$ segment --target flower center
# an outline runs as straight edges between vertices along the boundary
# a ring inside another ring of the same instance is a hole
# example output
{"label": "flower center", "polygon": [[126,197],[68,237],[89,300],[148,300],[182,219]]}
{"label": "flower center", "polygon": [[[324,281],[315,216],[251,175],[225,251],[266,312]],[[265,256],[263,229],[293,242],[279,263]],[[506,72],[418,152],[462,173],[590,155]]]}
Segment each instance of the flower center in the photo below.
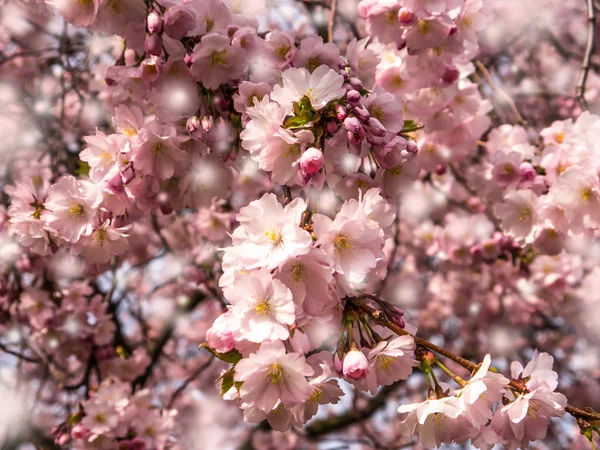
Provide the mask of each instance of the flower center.
{"label": "flower center", "polygon": [[302,263],[298,263],[293,266],[291,270],[292,276],[295,282],[300,282],[306,271],[305,267]]}
{"label": "flower center", "polygon": [[347,236],[341,233],[336,235],[334,239],[334,246],[336,250],[341,252],[344,251],[351,249],[351,245],[349,240]]}
{"label": "flower center", "polygon": [[377,358],[377,364],[376,366],[378,370],[385,370],[391,373],[391,369],[392,365],[397,358],[387,355],[379,355]]}
{"label": "flower center", "polygon": [[107,240],[107,234],[106,230],[103,229],[99,229],[93,233],[93,239],[101,246],[103,246],[105,241]]}
{"label": "flower center", "polygon": [[73,204],[69,209],[68,214],[71,218],[72,217],[78,218],[82,216],[84,212],[84,207],[80,204]]}
{"label": "flower center", "polygon": [[264,315],[270,313],[270,309],[269,300],[267,299],[262,301],[256,306],[255,311],[258,314]]}
{"label": "flower center", "polygon": [[282,385],[283,383],[283,376],[284,374],[282,369],[280,365],[276,363],[270,366],[268,370],[266,378],[269,379],[270,383],[273,384],[277,384]]}
{"label": "flower center", "polygon": [[265,231],[265,235],[272,243],[273,247],[279,246],[283,244],[283,238],[282,233],[272,229],[266,232]]}
{"label": "flower center", "polygon": [[213,66],[220,65],[224,65],[226,62],[226,50],[221,50],[219,51],[213,51],[210,57],[210,64]]}

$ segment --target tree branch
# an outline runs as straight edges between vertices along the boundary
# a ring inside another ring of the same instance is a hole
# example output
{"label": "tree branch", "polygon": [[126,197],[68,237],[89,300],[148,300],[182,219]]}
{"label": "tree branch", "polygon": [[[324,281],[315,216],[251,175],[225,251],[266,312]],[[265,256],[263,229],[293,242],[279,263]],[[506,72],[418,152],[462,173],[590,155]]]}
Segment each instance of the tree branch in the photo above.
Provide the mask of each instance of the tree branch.
{"label": "tree branch", "polygon": [[592,54],[594,53],[596,32],[595,28],[596,24],[596,18],[593,0],[587,0],[587,10],[588,34],[586,48],[582,63],[579,79],[576,89],[576,98],[582,110],[587,111],[589,108],[585,96],[586,84],[591,66],[591,62]]}

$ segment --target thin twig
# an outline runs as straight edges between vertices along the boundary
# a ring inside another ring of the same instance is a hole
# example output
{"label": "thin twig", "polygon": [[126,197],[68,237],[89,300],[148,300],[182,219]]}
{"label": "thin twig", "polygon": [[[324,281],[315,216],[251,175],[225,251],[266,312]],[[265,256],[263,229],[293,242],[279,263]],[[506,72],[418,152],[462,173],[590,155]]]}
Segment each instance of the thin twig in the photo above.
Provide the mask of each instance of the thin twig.
{"label": "thin twig", "polygon": [[579,79],[576,89],[576,97],[581,109],[585,111],[589,109],[587,102],[585,99],[586,84],[591,66],[591,59],[595,49],[595,38],[596,32],[595,28],[596,24],[596,18],[593,0],[587,0],[587,11],[588,33],[586,48],[582,63]]}
{"label": "thin twig", "polygon": [[[453,353],[426,340],[413,335],[388,320],[383,312],[375,309],[370,306],[361,298],[346,298],[353,306],[367,314],[378,323],[399,335],[407,335],[412,336],[416,344],[420,345],[434,352],[444,356],[460,365],[464,368],[473,371],[478,369],[479,365],[465,359],[460,356]],[[595,421],[600,420],[600,414],[583,410],[569,405],[566,405],[566,411],[573,416]],[[519,392],[523,392],[525,388],[522,382],[515,380],[510,380],[510,386]]]}
{"label": "thin twig", "polygon": [[175,401],[185,390],[189,384],[206,370],[211,364],[214,359],[214,355],[211,355],[209,359],[202,365],[191,375],[174,391],[167,406],[167,410],[171,408]]}
{"label": "thin twig", "polygon": [[330,15],[329,14],[328,29],[328,42],[333,42],[334,34],[334,28],[336,12],[337,4],[337,0],[331,0]]}
{"label": "thin twig", "polygon": [[481,61],[477,60],[474,63],[477,68],[483,76],[489,86],[493,89],[497,96],[502,97],[503,99],[508,105],[511,111],[515,117],[518,123],[524,126],[527,126],[527,121],[523,117],[519,111],[511,96],[508,94],[496,84],[491,75],[485,66]]}

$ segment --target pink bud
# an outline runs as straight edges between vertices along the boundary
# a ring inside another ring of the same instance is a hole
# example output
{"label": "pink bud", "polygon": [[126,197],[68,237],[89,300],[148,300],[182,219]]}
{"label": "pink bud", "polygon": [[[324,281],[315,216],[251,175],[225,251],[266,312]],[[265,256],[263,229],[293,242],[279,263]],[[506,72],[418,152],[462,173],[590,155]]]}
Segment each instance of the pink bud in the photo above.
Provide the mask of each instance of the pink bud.
{"label": "pink bud", "polygon": [[72,429],[71,431],[71,435],[73,439],[85,439],[89,433],[89,429],[84,426],[80,424],[76,424]]}
{"label": "pink bud", "polygon": [[418,153],[418,147],[416,143],[412,140],[408,139],[407,142],[406,151],[407,151],[412,154],[414,154]]}
{"label": "pink bud", "polygon": [[155,11],[153,11],[148,15],[147,19],[147,23],[148,29],[151,34],[158,33],[162,33],[163,23],[162,17]]}
{"label": "pink bud", "polygon": [[359,102],[361,97],[360,93],[356,90],[352,89],[346,93],[346,100],[350,103],[355,103]]}
{"label": "pink bud", "polygon": [[344,120],[343,124],[344,128],[348,131],[352,133],[358,133],[360,129],[362,127],[359,121],[356,117],[348,117]]}
{"label": "pink bud", "polygon": [[201,125],[200,119],[197,116],[193,116],[188,119],[186,125],[187,132],[193,135],[194,134],[200,129]]}
{"label": "pink bud", "polygon": [[323,153],[318,149],[311,147],[304,152],[299,161],[301,171],[304,176],[311,176],[318,172],[322,168],[324,161]]}
{"label": "pink bud", "polygon": [[128,164],[123,170],[122,172],[123,182],[125,185],[129,184],[135,177],[135,169],[134,169],[132,164]]}
{"label": "pink bud", "polygon": [[162,40],[159,34],[151,34],[150,35],[146,35],[144,44],[145,50],[148,55],[155,56],[160,56],[162,53]]}
{"label": "pink bud", "polygon": [[156,56],[151,56],[150,58],[146,58],[140,65],[138,74],[140,78],[147,82],[151,83],[155,81],[159,76],[161,72],[161,60]]}
{"label": "pink bud", "polygon": [[460,73],[458,69],[453,65],[448,65],[445,69],[442,79],[444,82],[450,84],[457,80],[460,76]]}
{"label": "pink bud", "polygon": [[447,166],[443,164],[439,164],[436,166],[435,173],[438,175],[444,175],[447,171]]}
{"label": "pink bud", "polygon": [[354,106],[353,110],[355,115],[359,120],[363,121],[367,121],[370,117],[370,113],[368,109],[363,105],[359,104]]}
{"label": "pink bud", "polygon": [[203,117],[201,122],[203,130],[207,133],[209,133],[212,129],[214,124],[214,120],[213,116],[208,115]]}
{"label": "pink bud", "polygon": [[336,118],[341,121],[345,120],[345,119],[347,116],[347,110],[345,106],[341,105],[336,105]]}
{"label": "pink bud", "polygon": [[411,23],[414,17],[414,13],[407,8],[406,7],[402,7],[398,12],[398,19],[401,23],[406,24],[407,24]]}
{"label": "pink bud", "polygon": [[352,349],[344,356],[343,363],[343,367],[342,371],[344,376],[356,380],[360,380],[369,375],[370,369],[368,361],[365,355],[357,349]]}
{"label": "pink bud", "polygon": [[524,162],[519,166],[521,180],[524,181],[531,181],[535,178],[536,174],[535,168],[528,162]]}

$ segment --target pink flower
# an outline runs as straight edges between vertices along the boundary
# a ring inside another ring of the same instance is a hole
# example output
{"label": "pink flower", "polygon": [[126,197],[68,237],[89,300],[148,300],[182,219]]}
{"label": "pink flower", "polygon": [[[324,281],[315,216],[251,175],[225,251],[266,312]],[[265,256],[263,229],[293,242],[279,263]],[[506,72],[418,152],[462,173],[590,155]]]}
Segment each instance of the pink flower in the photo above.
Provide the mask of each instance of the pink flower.
{"label": "pink flower", "polygon": [[293,299],[296,306],[296,314],[298,318],[303,317],[316,319],[320,321],[325,321],[332,317],[335,308],[339,305],[339,301],[331,288],[333,280],[333,268],[327,255],[322,249],[311,249],[309,253],[293,258],[289,258],[278,268],[275,277],[280,280],[289,288],[293,295]]}
{"label": "pink flower", "polygon": [[452,396],[439,399],[428,399],[421,403],[402,405],[398,408],[398,412],[406,415],[403,421],[409,436],[418,433],[422,445],[427,448],[438,448],[444,443],[460,443],[475,434],[474,429],[470,423],[459,398]]}
{"label": "pink flower", "polygon": [[239,389],[241,400],[267,413],[273,410],[279,401],[286,406],[292,406],[297,405],[307,400],[313,391],[306,378],[314,373],[313,369],[307,364],[304,356],[297,353],[287,353],[282,342],[276,341],[261,344],[259,351],[238,362],[235,367],[234,379],[243,383]]}
{"label": "pink flower", "polygon": [[90,167],[89,175],[91,180],[97,183],[105,179],[111,178],[119,172],[121,152],[128,152],[129,148],[127,138],[122,135],[107,135],[98,130],[95,136],[88,136],[83,139],[88,145],[79,155],[81,160],[87,162]]}
{"label": "pink flower", "polygon": [[342,372],[345,377],[357,380],[361,380],[365,378],[369,375],[370,371],[369,363],[364,353],[355,348],[344,355],[342,368]]}
{"label": "pink flower", "polygon": [[558,374],[552,370],[553,362],[553,357],[546,353],[539,354],[536,350],[533,358],[524,369],[520,363],[515,361],[511,365],[511,375],[514,379],[525,380],[526,391],[518,396],[514,393],[506,394],[510,402],[501,407],[494,415],[491,424],[494,431],[501,437],[508,440],[510,444],[516,447],[527,446],[529,442],[544,438],[550,423],[548,417],[563,417],[567,403],[566,397],[562,394],[554,392],[558,384]]}
{"label": "pink flower", "polygon": [[375,394],[379,386],[388,386],[399,380],[404,380],[408,378],[412,372],[414,367],[418,366],[418,362],[414,358],[414,351],[416,347],[412,336],[398,336],[389,341],[385,340],[380,342],[368,352],[368,360],[370,368],[370,372],[365,381],[367,387],[371,394]]}
{"label": "pink flower", "polygon": [[203,84],[207,89],[216,89],[222,84],[226,83],[230,80],[240,78],[246,69],[247,64],[245,51],[240,47],[231,45],[229,38],[220,34],[212,33],[202,37],[201,42],[194,47],[191,59],[190,73],[195,79]]}
{"label": "pink flower", "polygon": [[224,289],[224,296],[232,305],[231,310],[236,317],[240,319],[239,336],[251,342],[259,343],[268,340],[286,340],[289,336],[289,326],[295,322],[295,307],[292,294],[288,288],[278,280],[274,280],[266,268],[239,277],[229,286]]}
{"label": "pink flower", "polygon": [[89,264],[103,264],[109,262],[113,256],[125,253],[128,249],[128,240],[127,240],[129,228],[116,228],[111,226],[107,220],[104,224],[94,230],[90,236],[82,237],[73,249],[74,254],[81,254]]}
{"label": "pink flower", "polygon": [[298,256],[308,253],[313,243],[310,234],[299,226],[302,214],[306,208],[304,200],[297,198],[284,207],[280,204],[274,194],[266,194],[259,200],[255,200],[245,207],[240,209],[237,219],[241,224],[232,234],[233,244],[240,247],[240,260],[248,270],[264,266],[270,270],[277,267],[289,258]]}
{"label": "pink flower", "polygon": [[67,21],[75,26],[82,27],[87,27],[93,24],[97,16],[99,7],[102,1],[98,0],[53,0],[52,3],[57,9],[60,15],[62,15],[65,19]]}
{"label": "pink flower", "polygon": [[78,180],[70,175],[66,175],[50,188],[47,200],[44,204],[44,209],[42,217],[50,226],[59,232],[62,238],[69,242],[77,242],[83,235],[88,236],[92,233],[94,222],[98,213],[98,207],[102,199],[99,190],[89,182]]}
{"label": "pink flower", "polygon": [[194,29],[196,22],[196,17],[189,5],[183,4],[185,5],[178,5],[167,8],[164,14],[163,23],[165,33],[172,39],[179,40],[186,36],[191,31]]}
{"label": "pink flower", "polygon": [[511,191],[504,196],[504,202],[496,206],[495,211],[502,223],[503,228],[511,235],[518,239],[525,239],[531,232],[534,226],[537,222],[537,197],[534,192],[527,190]]}
{"label": "pink flower", "polygon": [[135,169],[146,175],[154,175],[163,180],[170,178],[178,171],[182,169],[188,160],[188,154],[179,148],[179,143],[177,139],[177,133],[174,127],[166,125],[162,125],[157,121],[153,121],[148,124],[140,135],[138,140],[132,149],[134,156],[134,165]]}
{"label": "pink flower", "polygon": [[465,409],[474,426],[478,428],[483,425],[485,425],[491,420],[493,415],[492,411],[493,403],[501,400],[509,382],[507,378],[500,374],[494,373],[489,370],[491,363],[491,358],[488,353],[485,357],[480,367],[463,388],[454,393],[463,400]]}

